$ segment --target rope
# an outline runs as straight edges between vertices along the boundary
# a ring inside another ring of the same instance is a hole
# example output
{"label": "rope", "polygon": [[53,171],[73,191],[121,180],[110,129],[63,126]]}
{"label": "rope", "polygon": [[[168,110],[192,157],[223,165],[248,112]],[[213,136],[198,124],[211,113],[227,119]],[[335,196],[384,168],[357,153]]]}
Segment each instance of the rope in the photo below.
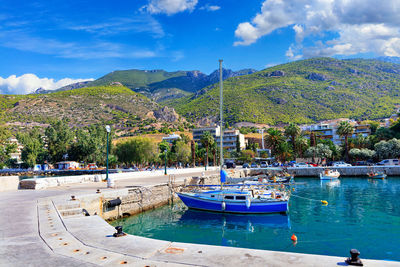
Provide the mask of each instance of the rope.
{"label": "rope", "polygon": [[311,201],[321,202],[323,205],[328,205],[328,202],[325,200],[318,200],[304,197],[292,194],[290,195],[296,197],[303,199]]}

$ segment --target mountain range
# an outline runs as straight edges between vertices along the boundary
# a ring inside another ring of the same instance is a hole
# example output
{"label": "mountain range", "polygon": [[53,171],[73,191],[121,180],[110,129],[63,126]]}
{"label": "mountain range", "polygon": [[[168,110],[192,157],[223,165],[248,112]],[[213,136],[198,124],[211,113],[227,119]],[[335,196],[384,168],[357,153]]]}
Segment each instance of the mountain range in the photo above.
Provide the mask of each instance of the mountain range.
{"label": "mountain range", "polygon": [[[219,70],[217,70],[208,75],[196,70],[197,71],[183,71],[169,72],[162,70],[141,70],[133,69],[131,70],[124,70],[114,71],[94,81],[75,83],[58,89],[53,91],[65,91],[84,87],[105,86],[115,83],[119,83],[127,87],[136,92],[140,93],[157,102],[162,102],[166,100],[178,98],[186,96],[203,88],[219,81]],[[229,69],[223,69],[223,80],[233,77],[250,74],[257,71],[253,69],[245,69],[237,71],[233,71]],[[49,93],[52,91],[39,88],[35,93]]]}
{"label": "mountain range", "polygon": [[[390,116],[400,105],[400,64],[388,62],[396,59],[351,59],[341,60],[329,58],[313,58],[279,65],[256,72],[252,69],[235,72],[224,69],[224,119],[231,124],[238,122],[248,122],[277,125],[293,122],[300,124],[342,117],[347,117],[359,120],[370,119],[378,119]],[[109,123],[120,129],[140,131],[144,129],[160,129],[164,127],[187,127],[191,124],[204,124],[216,122],[218,118],[219,99],[218,70],[209,75],[196,71],[185,71],[169,72],[162,70],[147,71],[143,70],[113,71],[94,81],[71,85],[55,91],[45,91],[39,94],[17,96],[13,95],[0,95],[0,120],[14,126],[29,123],[47,124],[50,120],[63,118],[69,120],[71,125],[79,126],[84,125]]]}

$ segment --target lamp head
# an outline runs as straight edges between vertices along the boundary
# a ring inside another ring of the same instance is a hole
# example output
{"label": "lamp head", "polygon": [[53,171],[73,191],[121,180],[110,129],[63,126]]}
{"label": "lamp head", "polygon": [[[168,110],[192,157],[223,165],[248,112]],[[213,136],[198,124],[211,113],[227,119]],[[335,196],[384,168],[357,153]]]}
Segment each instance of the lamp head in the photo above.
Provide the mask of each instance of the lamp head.
{"label": "lamp head", "polygon": [[107,133],[110,133],[111,131],[111,127],[108,125],[105,126]]}

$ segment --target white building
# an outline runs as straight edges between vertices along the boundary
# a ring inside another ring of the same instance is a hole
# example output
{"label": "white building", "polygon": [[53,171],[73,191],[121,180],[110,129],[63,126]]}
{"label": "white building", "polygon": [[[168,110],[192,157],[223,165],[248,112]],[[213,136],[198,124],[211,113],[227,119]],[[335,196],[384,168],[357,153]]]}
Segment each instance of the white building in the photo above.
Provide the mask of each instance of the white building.
{"label": "white building", "polygon": [[339,145],[341,144],[344,138],[337,134],[337,130],[340,122],[347,121],[354,127],[354,131],[352,136],[349,136],[353,138],[360,134],[367,138],[371,133],[370,125],[366,124],[358,124],[356,121],[347,119],[336,119],[338,120],[333,120],[311,125],[304,125],[299,128],[303,131],[313,132],[318,138],[323,139],[331,139],[334,144]]}
{"label": "white building", "polygon": [[166,137],[163,137],[162,140],[168,142],[168,143],[172,143],[176,140],[180,140],[181,138],[180,136],[174,133]]}
{"label": "white building", "polygon": [[[238,140],[240,145],[240,150],[245,149],[245,138],[243,134],[241,134],[239,130],[233,129],[225,129],[223,135],[223,148],[230,152],[236,150],[236,144]],[[219,125],[214,127],[208,127],[193,129],[193,140],[201,146],[201,137],[207,130],[213,136],[214,140],[216,140],[218,147],[220,146],[220,137],[221,133]]]}

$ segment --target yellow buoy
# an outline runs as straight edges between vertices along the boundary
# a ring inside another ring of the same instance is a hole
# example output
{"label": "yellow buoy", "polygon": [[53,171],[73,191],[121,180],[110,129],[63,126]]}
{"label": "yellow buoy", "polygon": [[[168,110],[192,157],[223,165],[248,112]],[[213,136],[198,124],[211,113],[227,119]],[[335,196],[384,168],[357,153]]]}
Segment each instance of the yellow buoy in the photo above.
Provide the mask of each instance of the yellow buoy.
{"label": "yellow buoy", "polygon": [[325,200],[321,200],[321,203],[325,205],[328,205],[328,202]]}

